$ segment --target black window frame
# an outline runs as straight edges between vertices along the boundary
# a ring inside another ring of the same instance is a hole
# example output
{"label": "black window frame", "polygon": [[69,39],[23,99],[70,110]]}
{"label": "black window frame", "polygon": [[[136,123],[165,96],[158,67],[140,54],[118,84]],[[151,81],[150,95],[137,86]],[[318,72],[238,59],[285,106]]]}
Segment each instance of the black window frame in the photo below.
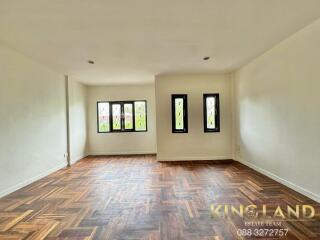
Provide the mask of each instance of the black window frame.
{"label": "black window frame", "polygon": [[[172,94],[171,97],[171,102],[172,120],[172,133],[188,133],[188,95],[186,94]],[[183,119],[184,129],[176,129],[176,125],[175,110],[175,99],[177,99],[178,98],[182,98],[184,102],[183,107],[183,115],[184,113]]]}
{"label": "black window frame", "polygon": [[[148,127],[147,106],[147,100],[127,100],[125,101],[98,101],[97,104],[97,133],[114,133],[133,132],[146,132],[148,131]],[[146,125],[146,129],[144,130],[136,130],[135,125],[135,102],[144,102],[145,104],[145,109]],[[109,126],[110,124],[109,131],[104,132],[100,131],[99,126],[99,103],[109,103]],[[132,117],[133,123],[133,128],[131,129],[125,129],[124,112],[124,105],[127,104],[132,104],[132,113],[133,113]],[[113,118],[112,105],[114,105],[115,104],[119,104],[121,109],[121,116],[120,123],[121,127],[118,131],[118,129],[113,129]]]}
{"label": "black window frame", "polygon": [[[205,133],[209,133],[220,132],[220,106],[219,93],[205,93],[207,94],[203,94],[203,115],[204,131]],[[215,123],[216,127],[214,129],[210,128],[208,128],[207,123],[207,110],[206,101],[207,97],[214,97],[215,99],[216,104],[215,105]]]}

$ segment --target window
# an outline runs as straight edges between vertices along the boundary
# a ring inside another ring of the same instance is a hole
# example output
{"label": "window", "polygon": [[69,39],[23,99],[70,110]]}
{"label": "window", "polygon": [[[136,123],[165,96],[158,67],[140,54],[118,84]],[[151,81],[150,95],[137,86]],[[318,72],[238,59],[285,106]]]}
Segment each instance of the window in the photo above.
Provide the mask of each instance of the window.
{"label": "window", "polygon": [[135,127],[136,131],[146,131],[147,129],[147,125],[146,106],[146,102],[144,101],[135,101],[134,103],[135,115],[134,113],[135,118],[134,123],[135,121]]}
{"label": "window", "polygon": [[111,111],[112,115],[112,122],[111,126],[112,131],[121,131],[121,104],[112,103],[111,106],[112,106]]}
{"label": "window", "polygon": [[175,133],[187,133],[188,131],[187,111],[187,95],[183,94],[174,94],[171,96],[172,106],[172,132]]}
{"label": "window", "polygon": [[125,130],[133,130],[133,103],[125,103],[124,106],[124,126]]}
{"label": "window", "polygon": [[204,132],[220,132],[220,121],[219,102],[219,94],[204,94],[203,97],[204,120]]}
{"label": "window", "polygon": [[97,108],[98,114],[98,132],[102,133],[111,131],[110,130],[110,112],[109,103],[107,102],[99,102],[98,105],[98,110]]}
{"label": "window", "polygon": [[145,100],[138,101],[125,101],[117,102],[119,101],[107,102],[98,102],[97,105],[98,133],[117,132],[140,132],[147,131],[147,104]]}

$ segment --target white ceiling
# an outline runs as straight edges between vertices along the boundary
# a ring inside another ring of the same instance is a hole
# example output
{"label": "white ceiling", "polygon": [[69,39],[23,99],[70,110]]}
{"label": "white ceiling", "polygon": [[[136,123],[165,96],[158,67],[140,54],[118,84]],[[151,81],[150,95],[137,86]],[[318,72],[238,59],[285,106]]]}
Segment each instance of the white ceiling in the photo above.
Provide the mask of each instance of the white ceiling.
{"label": "white ceiling", "polygon": [[[34,59],[61,73],[70,75],[87,84],[107,84],[138,83],[152,82],[155,75],[170,73],[220,72],[233,71],[316,19],[320,17],[320,0],[156,0],[12,0],[0,0],[0,41]],[[206,62],[201,59],[206,56],[211,56],[211,60]],[[90,65],[86,62],[90,59],[94,60],[96,65]]]}

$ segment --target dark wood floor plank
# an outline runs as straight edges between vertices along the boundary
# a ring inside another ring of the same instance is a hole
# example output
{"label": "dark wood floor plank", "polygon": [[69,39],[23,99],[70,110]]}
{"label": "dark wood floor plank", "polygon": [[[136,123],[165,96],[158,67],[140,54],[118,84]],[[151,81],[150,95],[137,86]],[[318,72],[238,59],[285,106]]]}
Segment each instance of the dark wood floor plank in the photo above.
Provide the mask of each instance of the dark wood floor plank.
{"label": "dark wood floor plank", "polygon": [[210,209],[211,204],[256,205],[268,204],[272,206],[304,204],[312,205],[316,210],[316,217],[308,221],[284,221],[282,225],[289,228],[288,236],[281,239],[320,239],[320,208],[319,204],[292,190],[237,162],[220,163],[207,161],[201,162],[157,162],[152,155],[133,156],[88,157],[69,168],[65,168],[46,177],[1,199],[0,200],[0,239],[101,239],[120,240],[124,239],[169,240],[181,239],[186,240],[204,240],[241,239],[237,234],[237,229],[243,227],[244,220],[240,218],[213,218]]}

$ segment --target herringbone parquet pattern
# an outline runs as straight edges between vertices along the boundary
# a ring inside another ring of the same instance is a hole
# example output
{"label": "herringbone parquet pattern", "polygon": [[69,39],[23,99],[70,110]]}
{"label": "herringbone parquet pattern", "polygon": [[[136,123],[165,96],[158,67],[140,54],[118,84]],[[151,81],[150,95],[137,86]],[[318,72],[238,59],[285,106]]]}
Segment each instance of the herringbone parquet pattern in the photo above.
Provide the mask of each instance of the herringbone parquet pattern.
{"label": "herringbone parquet pattern", "polygon": [[210,211],[210,204],[280,204],[284,205],[307,204],[313,205],[316,209],[316,218],[309,221],[299,221],[283,222],[284,226],[289,227],[289,233],[284,239],[320,239],[320,229],[319,204],[236,162],[224,163],[205,162],[157,163],[154,156],[144,156],[110,157],[89,157],[68,168],[63,169],[48,176],[10,195],[0,199],[0,239],[109,239],[113,240],[134,239],[162,240],[169,239],[200,239],[204,240],[233,239],[253,239],[237,236],[236,229],[243,226],[243,220],[238,218],[212,218]]}

